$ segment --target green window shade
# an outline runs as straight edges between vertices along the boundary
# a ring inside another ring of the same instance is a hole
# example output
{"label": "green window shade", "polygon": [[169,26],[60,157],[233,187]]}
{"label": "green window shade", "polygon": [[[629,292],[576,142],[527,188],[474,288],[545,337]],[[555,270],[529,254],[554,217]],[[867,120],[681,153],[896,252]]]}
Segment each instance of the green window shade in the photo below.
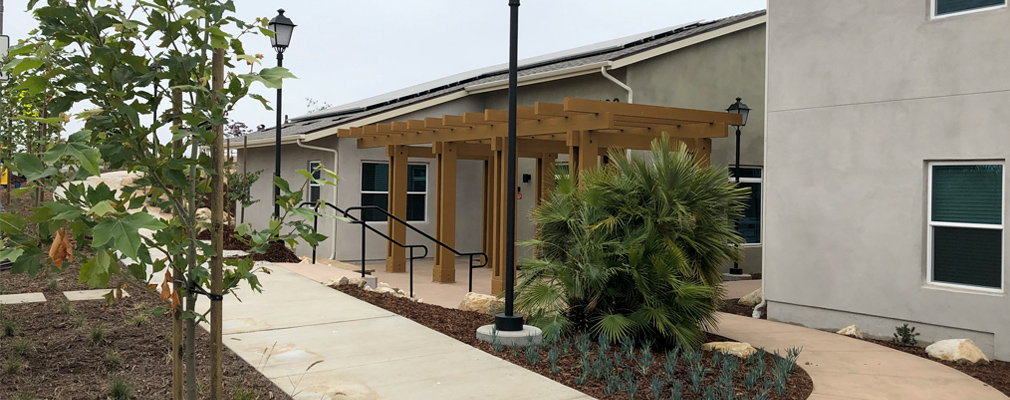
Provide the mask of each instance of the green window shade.
{"label": "green window shade", "polygon": [[1001,288],[1002,279],[1002,230],[996,229],[985,229],[942,227],[933,227],[933,281],[997,288]]}
{"label": "green window shade", "polygon": [[936,0],[936,15],[942,15],[956,13],[976,9],[1001,5],[1006,4],[1006,0]]}
{"label": "green window shade", "polygon": [[753,244],[760,243],[761,221],[760,215],[761,207],[761,183],[740,183],[740,187],[750,188],[751,192],[746,202],[746,208],[744,212],[744,217],[739,220],[738,231],[741,236],[745,241],[745,243]]}
{"label": "green window shade", "polygon": [[939,165],[932,167],[932,221],[939,222],[975,223],[982,224],[1002,224],[1003,165]]}
{"label": "green window shade", "polygon": [[408,175],[407,188],[408,192],[425,192],[426,188],[427,170],[426,165],[408,165]]}
{"label": "green window shade", "polygon": [[362,191],[371,191],[384,192],[388,191],[388,179],[389,175],[388,170],[388,164],[384,163],[362,163]]}
{"label": "green window shade", "polygon": [[413,222],[414,221],[424,221],[425,217],[425,210],[426,204],[425,199],[425,195],[421,194],[408,194],[407,199],[407,221]]}

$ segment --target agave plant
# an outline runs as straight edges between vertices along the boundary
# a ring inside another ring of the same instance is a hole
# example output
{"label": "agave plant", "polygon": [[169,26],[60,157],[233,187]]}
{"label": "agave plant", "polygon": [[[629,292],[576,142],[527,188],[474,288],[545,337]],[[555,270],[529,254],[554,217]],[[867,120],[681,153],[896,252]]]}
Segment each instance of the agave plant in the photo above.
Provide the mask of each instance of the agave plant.
{"label": "agave plant", "polygon": [[671,153],[668,137],[652,144],[652,161],[628,159],[622,154],[612,153],[610,165],[599,169],[580,172],[577,185],[570,177],[562,176],[553,195],[534,211],[533,219],[538,228],[537,238],[530,242],[537,250],[538,259],[525,262],[517,285],[516,305],[531,323],[548,332],[589,331],[615,342],[629,336],[698,345],[703,337],[703,329],[715,327],[717,305],[722,296],[720,267],[727,261],[740,260],[740,251],[734,245],[742,242],[731,221],[741,217],[747,192],[730,181],[727,169],[698,166],[698,160],[681,145],[679,151]]}

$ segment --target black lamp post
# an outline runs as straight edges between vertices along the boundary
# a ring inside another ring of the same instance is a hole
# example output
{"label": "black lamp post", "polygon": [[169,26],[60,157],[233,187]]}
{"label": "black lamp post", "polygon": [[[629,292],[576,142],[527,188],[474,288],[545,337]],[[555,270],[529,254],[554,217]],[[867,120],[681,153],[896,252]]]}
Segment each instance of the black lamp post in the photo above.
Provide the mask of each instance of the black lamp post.
{"label": "black lamp post", "polygon": [[514,244],[515,240],[516,186],[516,154],[517,92],[517,57],[518,23],[520,0],[509,0],[511,14],[510,19],[510,49],[509,72],[509,107],[507,179],[508,194],[507,192],[505,251],[505,302],[504,313],[500,313],[495,316],[495,328],[500,331],[513,332],[523,330],[523,316],[513,312],[514,304],[515,256]]}
{"label": "black lamp post", "polygon": [[[751,110],[747,105],[742,103],[740,97],[737,97],[735,103],[730,106],[726,111],[729,113],[741,114],[742,120],[741,124],[736,126],[736,138],[735,161],[734,175],[736,184],[739,184],[740,180],[741,167],[740,166],[740,151],[741,127],[746,125],[750,110]],[[742,275],[743,271],[735,261],[733,266],[730,270],[730,275]],[[735,225],[738,230],[739,220],[735,221]]]}
{"label": "black lamp post", "polygon": [[[284,14],[285,10],[279,8],[278,15],[269,21],[269,29],[275,34],[271,39],[271,43],[277,54],[277,67],[283,66],[283,53],[289,45],[293,30],[296,25],[288,18]],[[281,142],[282,120],[282,89],[278,87],[277,94],[276,115],[275,148],[275,178],[281,177]],[[276,203],[280,193],[280,188],[275,183],[273,200],[274,206],[273,214],[276,219],[279,215],[279,205]]]}

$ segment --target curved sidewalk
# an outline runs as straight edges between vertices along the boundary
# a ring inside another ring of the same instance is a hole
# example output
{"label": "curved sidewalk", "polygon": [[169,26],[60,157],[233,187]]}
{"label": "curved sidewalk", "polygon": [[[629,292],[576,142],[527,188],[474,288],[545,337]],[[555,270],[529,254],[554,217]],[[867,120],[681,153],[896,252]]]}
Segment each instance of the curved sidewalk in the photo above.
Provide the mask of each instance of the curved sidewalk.
{"label": "curved sidewalk", "polygon": [[750,344],[755,347],[763,347],[770,351],[799,347],[803,349],[798,361],[814,381],[814,390],[810,400],[855,399],[964,399],[980,400],[1009,398],[997,390],[961,372],[932,361],[864,341],[832,333],[786,324],[720,313],[719,329],[712,333]]}

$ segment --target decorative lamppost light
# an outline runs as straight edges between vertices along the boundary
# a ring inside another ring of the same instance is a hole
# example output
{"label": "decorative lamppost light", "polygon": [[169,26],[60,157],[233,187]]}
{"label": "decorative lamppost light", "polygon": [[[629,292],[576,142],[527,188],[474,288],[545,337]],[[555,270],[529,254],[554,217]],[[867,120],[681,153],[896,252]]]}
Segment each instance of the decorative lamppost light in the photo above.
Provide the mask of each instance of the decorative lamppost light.
{"label": "decorative lamppost light", "polygon": [[[742,120],[741,124],[736,126],[736,134],[735,165],[734,172],[735,182],[739,185],[741,172],[740,159],[741,127],[746,125],[751,109],[745,104],[741,102],[742,98],[737,97],[736,102],[728,107],[725,112],[742,115]],[[730,270],[730,275],[743,275],[743,270],[739,266],[737,262],[734,262],[733,266]],[[739,220],[735,220],[735,225],[739,230]]]}
{"label": "decorative lamppost light", "polygon": [[[285,10],[279,8],[277,17],[276,16],[268,22],[269,29],[275,34],[271,39],[271,44],[277,53],[277,67],[283,66],[283,53],[288,48],[295,25],[291,20],[284,15]],[[275,136],[275,178],[281,177],[281,142],[282,120],[282,89],[278,87],[277,94]],[[279,214],[279,207],[277,200],[280,194],[280,187],[275,184],[273,200],[274,206],[273,214],[274,218],[278,218]]]}

